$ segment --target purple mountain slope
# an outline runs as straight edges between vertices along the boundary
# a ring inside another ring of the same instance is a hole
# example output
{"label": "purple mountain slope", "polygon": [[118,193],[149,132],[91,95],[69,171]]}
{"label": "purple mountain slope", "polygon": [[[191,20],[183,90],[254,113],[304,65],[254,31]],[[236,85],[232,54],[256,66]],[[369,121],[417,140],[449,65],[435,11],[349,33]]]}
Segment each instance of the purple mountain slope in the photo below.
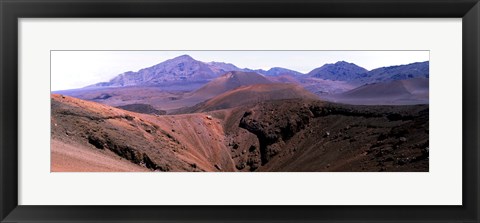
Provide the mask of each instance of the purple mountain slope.
{"label": "purple mountain slope", "polygon": [[119,75],[107,82],[100,83],[93,85],[94,87],[105,86],[117,87],[120,86],[127,86],[150,85],[161,84],[167,82],[183,81],[187,80],[191,81],[195,81],[215,78],[223,72],[215,69],[205,63],[198,61],[187,55],[184,55],[171,59],[150,67],[142,69],[137,72],[133,72],[131,71],[123,73]]}
{"label": "purple mountain slope", "polygon": [[233,64],[220,62],[209,62],[207,63],[193,59],[190,55],[182,55],[147,68],[142,69],[136,72],[130,71],[121,74],[106,82],[102,82],[86,87],[113,87],[136,86],[161,85],[172,83],[180,83],[204,81],[208,81],[220,76],[221,75],[231,71],[254,72],[267,76],[273,76],[287,74],[296,75],[300,75],[301,73],[288,69],[277,67],[271,69],[267,71],[263,70],[254,70],[246,68],[239,68]]}
{"label": "purple mountain slope", "polygon": [[424,62],[420,62],[403,65],[385,67],[377,68],[357,77],[357,81],[364,83],[372,83],[385,82],[397,80],[403,80],[415,78],[429,78],[429,60]]}
{"label": "purple mountain slope", "polygon": [[354,64],[343,61],[338,62],[333,64],[326,64],[321,67],[315,69],[308,73],[308,77],[318,78],[324,80],[343,81],[360,84],[387,82],[397,80],[403,80],[415,78],[429,78],[429,61],[419,62],[403,65],[398,65],[378,68],[370,71]]}
{"label": "purple mountain slope", "polygon": [[360,75],[368,72],[369,71],[355,64],[342,61],[340,61],[333,64],[326,64],[309,72],[307,75],[309,76],[326,80],[343,81],[348,81],[352,80],[356,78]]}

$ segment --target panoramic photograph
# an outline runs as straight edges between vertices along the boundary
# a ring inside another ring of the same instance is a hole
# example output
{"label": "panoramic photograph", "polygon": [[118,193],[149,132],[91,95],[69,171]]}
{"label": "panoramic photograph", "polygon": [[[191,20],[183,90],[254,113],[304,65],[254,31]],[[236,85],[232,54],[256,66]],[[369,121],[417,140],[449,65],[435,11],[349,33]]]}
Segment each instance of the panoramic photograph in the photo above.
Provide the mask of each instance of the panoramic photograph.
{"label": "panoramic photograph", "polygon": [[429,51],[153,51],[51,51],[51,172],[429,172]]}

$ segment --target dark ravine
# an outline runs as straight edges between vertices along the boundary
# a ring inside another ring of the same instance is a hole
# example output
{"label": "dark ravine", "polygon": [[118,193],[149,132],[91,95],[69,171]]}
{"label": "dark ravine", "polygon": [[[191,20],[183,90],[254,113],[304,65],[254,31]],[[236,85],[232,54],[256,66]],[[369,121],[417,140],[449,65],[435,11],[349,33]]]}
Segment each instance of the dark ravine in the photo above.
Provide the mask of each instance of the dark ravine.
{"label": "dark ravine", "polygon": [[94,133],[89,133],[87,137],[88,138],[88,142],[94,146],[98,149],[106,149],[110,150],[119,156],[124,158],[134,163],[145,167],[151,170],[169,171],[168,166],[159,166],[151,160],[149,156],[145,153],[140,152],[133,148],[127,145],[122,144],[122,145],[117,144],[116,142],[108,137],[108,135],[104,135],[103,137],[99,137]]}
{"label": "dark ravine", "polygon": [[[361,148],[355,153],[364,154],[365,158],[370,157],[372,163],[379,166],[359,167],[367,171],[395,171],[395,169],[417,169],[409,166],[418,164],[424,167],[420,171],[428,171],[428,106],[423,105],[415,106],[357,106],[341,105],[315,101],[298,103],[294,101],[289,101],[281,104],[277,102],[263,103],[250,110],[245,112],[240,122],[239,126],[256,135],[259,141],[262,167],[275,169],[281,162],[286,168],[295,156],[290,153],[315,156],[319,158],[330,155],[319,153],[317,148],[325,148],[332,150],[346,148],[352,152],[355,147]],[[369,132],[373,132],[363,138],[352,132]],[[306,148],[301,148],[305,141],[310,141],[311,152]],[[345,127],[338,129],[342,119],[346,120]],[[336,151],[337,155],[343,156],[341,151]],[[371,145],[367,148],[362,148],[362,145]],[[269,162],[277,158],[276,163]],[[407,142],[407,139],[412,139],[412,142]],[[329,148],[329,144],[336,144]],[[322,129],[331,129],[326,131]]]}
{"label": "dark ravine", "polygon": [[271,122],[269,121],[263,122],[254,118],[253,113],[256,111],[246,111],[241,120],[239,126],[257,135],[260,145],[260,150],[262,165],[266,164],[271,158],[277,154],[279,149],[276,145],[277,143],[286,141],[292,137],[295,133],[304,128],[306,124],[308,124],[313,115],[308,108],[301,108],[290,115],[289,119],[278,119],[274,118]]}

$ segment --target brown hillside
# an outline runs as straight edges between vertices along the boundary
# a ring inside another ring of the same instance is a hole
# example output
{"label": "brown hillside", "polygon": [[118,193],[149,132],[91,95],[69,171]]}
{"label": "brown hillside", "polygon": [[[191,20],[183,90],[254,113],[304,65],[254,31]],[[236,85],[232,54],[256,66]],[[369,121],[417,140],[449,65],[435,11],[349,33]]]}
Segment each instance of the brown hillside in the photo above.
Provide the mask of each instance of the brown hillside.
{"label": "brown hillside", "polygon": [[317,96],[303,89],[301,86],[293,84],[281,84],[278,83],[274,84],[264,84],[252,85],[239,88],[225,93],[211,99],[207,101],[200,111],[208,111],[221,109],[235,107],[243,105],[265,101],[277,100],[284,99],[292,99],[296,98],[301,99],[318,99]]}
{"label": "brown hillside", "polygon": [[388,105],[423,104],[428,104],[429,94],[429,79],[425,78],[412,78],[414,79],[399,80],[388,82],[384,82],[364,85],[354,89],[335,96],[331,97],[332,101],[351,104],[379,105],[383,104]]}
{"label": "brown hillside", "polygon": [[224,109],[256,103],[264,101],[287,99],[317,99],[319,97],[307,91],[302,87],[295,84],[273,83],[267,84],[259,84],[240,87],[224,93],[204,102],[190,108],[185,108],[178,111],[180,113],[188,113],[203,112]]}
{"label": "brown hillside", "polygon": [[[220,121],[206,118],[206,114],[199,114],[157,117],[152,115],[141,114],[127,111],[96,103],[59,95],[52,95],[52,140],[59,143],[52,143],[52,153],[61,147],[62,143],[89,148],[93,150],[102,151],[108,157],[117,159],[121,158],[154,171],[234,171],[234,166],[224,142],[223,128]],[[52,167],[61,162],[53,156]]]}
{"label": "brown hillside", "polygon": [[199,89],[192,93],[192,97],[204,98],[207,99],[237,88],[243,86],[258,84],[263,84],[272,83],[268,79],[259,74],[252,72],[247,72],[233,71],[225,74],[213,80]]}

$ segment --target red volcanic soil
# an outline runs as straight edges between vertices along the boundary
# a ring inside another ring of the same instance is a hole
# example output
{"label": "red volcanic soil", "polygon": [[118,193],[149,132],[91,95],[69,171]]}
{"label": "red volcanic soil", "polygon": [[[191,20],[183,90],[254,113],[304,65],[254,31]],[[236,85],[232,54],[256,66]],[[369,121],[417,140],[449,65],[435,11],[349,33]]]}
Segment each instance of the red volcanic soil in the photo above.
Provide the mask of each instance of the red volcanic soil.
{"label": "red volcanic soil", "polygon": [[252,72],[245,72],[233,71],[225,74],[213,80],[199,89],[192,93],[192,97],[197,97],[205,99],[211,98],[223,93],[234,89],[239,87],[257,84],[265,84],[272,83],[268,79],[259,74]]}
{"label": "red volcanic soil", "polygon": [[[406,106],[365,106],[343,105],[320,101],[315,99],[291,99],[273,100],[249,103],[231,108],[203,113],[158,116],[131,112],[96,103],[59,95],[52,95],[52,171],[145,171],[307,171],[428,171],[428,105]],[[239,100],[246,95],[237,96],[243,89],[239,88],[217,99],[232,97]],[[266,89],[260,85],[245,87],[252,91]],[[278,88],[279,93],[287,89]]]}
{"label": "red volcanic soil", "polygon": [[296,98],[301,99],[317,99],[319,97],[307,91],[302,87],[295,84],[273,83],[267,84],[257,84],[240,87],[224,93],[204,102],[189,108],[183,108],[175,113],[188,113],[203,112],[224,109],[247,105],[264,101],[268,101],[284,99],[292,99]]}
{"label": "red volcanic soil", "polygon": [[93,149],[88,146],[70,144],[57,140],[51,140],[51,171],[54,172],[141,172],[150,171],[149,169],[133,163],[121,157],[116,156],[113,152],[106,150],[99,150]]}
{"label": "red volcanic soil", "polygon": [[[148,115],[131,112],[96,103],[59,95],[52,95],[52,140],[75,146],[80,145],[91,150],[108,151],[113,153],[104,153],[117,159],[120,157],[140,166],[146,167],[152,171],[234,171],[234,165],[224,141],[223,128],[219,121],[204,114],[196,114],[178,115],[174,117]],[[62,146],[62,143],[52,144],[52,147]],[[56,160],[52,160],[52,166],[57,165]],[[53,148],[52,153],[58,149]]]}
{"label": "red volcanic soil", "polygon": [[364,85],[339,95],[333,96],[330,98],[332,101],[350,104],[377,105],[396,105],[419,104],[428,104],[429,94],[429,79],[425,78],[415,78],[413,79],[400,80],[383,83],[377,83]]}
{"label": "red volcanic soil", "polygon": [[[171,106],[168,111],[171,113],[178,113],[178,109],[183,110],[217,96],[235,89],[247,86],[258,84],[265,84],[272,83],[268,79],[259,74],[252,72],[247,72],[231,71],[211,81],[199,89],[193,92],[187,94],[186,93],[184,97],[177,101],[173,103],[177,106]],[[191,113],[189,112],[182,112],[185,113]]]}

